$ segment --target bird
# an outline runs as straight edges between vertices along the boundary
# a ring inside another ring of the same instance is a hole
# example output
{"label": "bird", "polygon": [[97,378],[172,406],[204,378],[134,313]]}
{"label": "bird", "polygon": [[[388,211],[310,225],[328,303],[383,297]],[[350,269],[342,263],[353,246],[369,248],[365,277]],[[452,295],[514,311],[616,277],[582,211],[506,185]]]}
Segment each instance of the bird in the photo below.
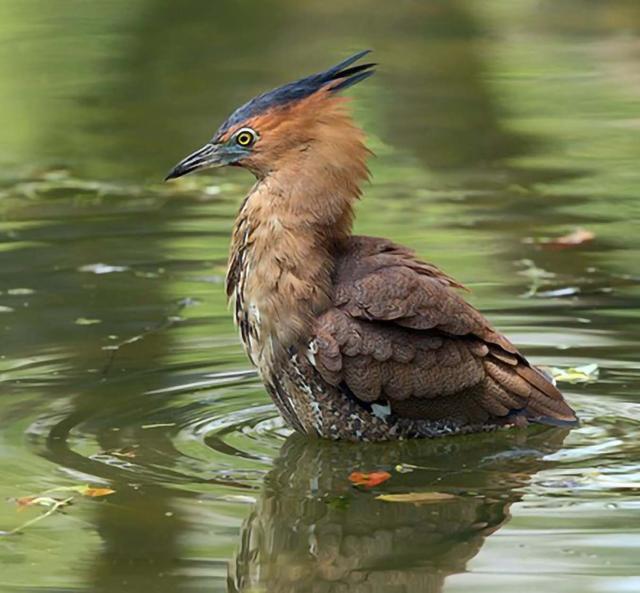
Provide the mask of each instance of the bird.
{"label": "bird", "polygon": [[257,179],[239,209],[232,231],[226,288],[244,348],[286,424],[305,435],[335,440],[372,441],[437,437],[537,424],[575,426],[578,418],[550,377],[533,365],[462,296],[465,287],[436,266],[421,260],[412,250],[387,239],[352,234],[354,208],[370,175],[364,132],[354,121],[344,91],[374,74],[377,63],[359,61],[372,50],[361,51],[330,68],[260,94],[232,112],[206,144],[179,162],[166,177],[166,181],[200,170],[226,166],[243,167]]}

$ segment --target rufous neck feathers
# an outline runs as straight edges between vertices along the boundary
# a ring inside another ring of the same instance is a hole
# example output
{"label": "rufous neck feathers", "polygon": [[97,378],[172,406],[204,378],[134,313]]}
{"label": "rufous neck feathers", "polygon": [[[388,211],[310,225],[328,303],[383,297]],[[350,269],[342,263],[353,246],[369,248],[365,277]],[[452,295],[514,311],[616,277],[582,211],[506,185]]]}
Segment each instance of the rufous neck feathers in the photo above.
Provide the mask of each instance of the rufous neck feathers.
{"label": "rufous neck feathers", "polygon": [[342,99],[326,100],[315,106],[315,117],[304,117],[306,140],[287,148],[279,144],[277,154],[264,154],[253,164],[258,180],[239,212],[233,235],[227,286],[229,296],[236,298],[236,316],[245,344],[254,363],[261,367],[262,363],[295,344],[308,335],[313,317],[331,305],[334,255],[351,233],[354,203],[361,193],[360,185],[368,176],[366,161],[369,152],[364,144],[362,131],[354,125],[344,108]]}

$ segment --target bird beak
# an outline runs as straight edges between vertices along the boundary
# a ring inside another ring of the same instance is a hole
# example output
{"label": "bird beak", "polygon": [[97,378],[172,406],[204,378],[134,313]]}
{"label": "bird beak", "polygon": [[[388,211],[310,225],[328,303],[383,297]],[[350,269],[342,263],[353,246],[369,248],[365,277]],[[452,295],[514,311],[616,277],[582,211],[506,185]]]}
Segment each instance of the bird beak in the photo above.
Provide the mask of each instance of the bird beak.
{"label": "bird beak", "polygon": [[206,168],[219,167],[228,164],[223,148],[219,145],[208,143],[201,148],[197,150],[179,162],[170,172],[165,178],[165,181],[183,176],[194,171]]}

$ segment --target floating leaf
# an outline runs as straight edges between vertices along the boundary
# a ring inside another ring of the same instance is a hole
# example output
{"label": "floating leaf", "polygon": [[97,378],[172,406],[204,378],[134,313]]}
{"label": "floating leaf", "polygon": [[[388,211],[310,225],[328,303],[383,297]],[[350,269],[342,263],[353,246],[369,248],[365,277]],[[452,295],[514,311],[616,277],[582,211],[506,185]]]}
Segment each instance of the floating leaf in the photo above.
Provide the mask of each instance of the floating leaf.
{"label": "floating leaf", "polygon": [[18,507],[17,511],[22,511],[31,506],[43,506],[49,508],[60,506],[63,504],[69,504],[70,501],[65,501],[65,500],[53,497],[41,495],[34,495],[30,496],[26,496],[15,499],[14,500]]}
{"label": "floating leaf", "polygon": [[594,233],[581,227],[566,235],[553,239],[547,240],[542,243],[545,247],[561,249],[573,247],[592,241],[595,237]]}
{"label": "floating leaf", "polygon": [[[26,496],[14,499],[19,511],[36,506],[42,506],[46,508],[46,511],[21,525],[9,531],[0,531],[0,535],[6,536],[15,534],[50,516],[60,510],[61,508],[71,504],[77,494],[88,497],[102,497],[112,494],[116,491],[110,488],[98,487],[94,487],[87,485],[80,485],[76,486],[66,486],[54,488],[38,494]],[[57,498],[49,495],[56,492],[65,492],[71,494],[65,498]]]}
{"label": "floating leaf", "polygon": [[80,494],[89,497],[100,497],[109,495],[115,493],[114,489],[103,487],[93,487],[89,485],[79,485],[75,486],[66,486],[54,488],[47,491],[44,494],[56,492],[67,492]]}
{"label": "floating leaf", "polygon": [[37,496],[25,496],[15,499],[11,499],[14,500],[18,507],[18,511],[21,511],[30,506],[34,504],[34,502],[37,498]]}
{"label": "floating leaf", "polygon": [[99,324],[103,322],[99,319],[95,319],[87,318],[80,317],[75,320],[75,324],[78,325],[90,325]]}
{"label": "floating leaf", "polygon": [[[72,496],[64,499],[59,499],[43,496],[34,496],[30,497],[23,497],[15,502],[22,500],[26,506],[31,506],[36,504],[40,504],[47,507],[47,510],[43,513],[33,518],[19,526],[9,531],[0,530],[0,535],[5,536],[10,536],[16,534],[50,516],[55,513],[64,506],[71,504],[73,498]],[[18,509],[25,508],[25,506],[23,506]]]}
{"label": "floating leaf", "polygon": [[597,364],[594,363],[565,369],[554,367],[549,368],[550,373],[555,380],[560,382],[575,383],[589,383],[597,381],[599,377],[599,368]]}
{"label": "floating leaf", "polygon": [[409,473],[415,470],[429,470],[435,468],[430,467],[422,466],[406,463],[401,463],[394,466],[395,471],[399,473]]}
{"label": "floating leaf", "polygon": [[394,468],[396,472],[401,473],[409,473],[413,471],[417,467],[411,464],[401,463],[402,464],[397,464]]}
{"label": "floating leaf", "polygon": [[115,490],[108,488],[96,488],[88,486],[83,486],[77,490],[81,495],[89,497],[100,497],[107,496],[111,494],[115,493]]}
{"label": "floating leaf", "polygon": [[411,493],[378,495],[375,499],[387,502],[402,503],[425,504],[429,504],[453,500],[456,498],[454,495],[445,493],[435,492],[411,492]]}
{"label": "floating leaf", "polygon": [[131,459],[135,458],[137,454],[136,451],[137,446],[133,447],[124,448],[109,450],[102,452],[102,454],[109,455],[120,458],[126,458]]}
{"label": "floating leaf", "polygon": [[360,472],[352,472],[349,477],[350,482],[355,486],[360,486],[366,488],[372,488],[388,480],[391,476],[390,472],[382,471],[377,471],[368,473]]}

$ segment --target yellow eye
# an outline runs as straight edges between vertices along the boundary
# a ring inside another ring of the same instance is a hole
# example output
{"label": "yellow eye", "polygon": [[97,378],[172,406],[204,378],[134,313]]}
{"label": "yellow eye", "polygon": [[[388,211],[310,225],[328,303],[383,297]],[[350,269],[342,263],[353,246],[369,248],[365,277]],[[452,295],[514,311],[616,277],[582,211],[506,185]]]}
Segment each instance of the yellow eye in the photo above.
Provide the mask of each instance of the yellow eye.
{"label": "yellow eye", "polygon": [[250,146],[256,141],[257,137],[254,131],[248,128],[244,128],[237,132],[235,136],[235,140],[238,145],[245,148]]}

